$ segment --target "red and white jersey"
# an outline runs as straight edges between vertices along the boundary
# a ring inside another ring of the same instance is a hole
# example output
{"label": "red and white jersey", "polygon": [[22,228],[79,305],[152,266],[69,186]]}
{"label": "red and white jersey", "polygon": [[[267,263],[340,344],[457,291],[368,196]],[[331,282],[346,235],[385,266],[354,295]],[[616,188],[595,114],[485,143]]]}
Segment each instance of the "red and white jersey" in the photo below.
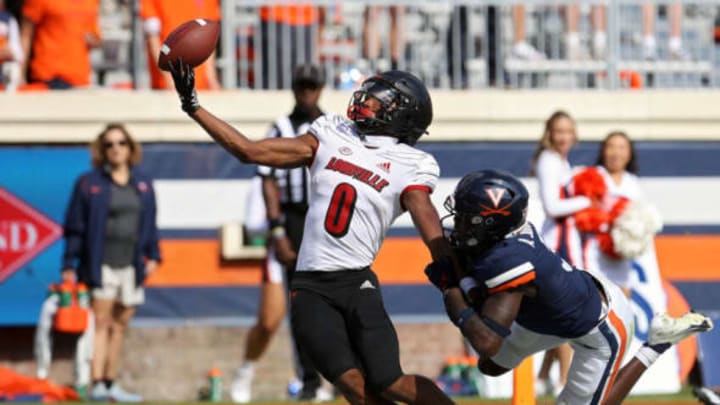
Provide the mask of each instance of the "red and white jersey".
{"label": "red and white jersey", "polygon": [[431,192],[436,186],[439,176],[439,166],[431,155],[406,144],[398,143],[397,138],[385,136],[365,136],[358,132],[353,122],[337,115],[329,114],[317,119],[308,131],[316,137],[319,144],[310,167],[310,206],[305,220],[304,233],[297,264],[297,271],[332,271],[363,268],[372,265],[388,230],[395,219],[404,212],[400,199],[404,192],[414,189],[423,189]]}

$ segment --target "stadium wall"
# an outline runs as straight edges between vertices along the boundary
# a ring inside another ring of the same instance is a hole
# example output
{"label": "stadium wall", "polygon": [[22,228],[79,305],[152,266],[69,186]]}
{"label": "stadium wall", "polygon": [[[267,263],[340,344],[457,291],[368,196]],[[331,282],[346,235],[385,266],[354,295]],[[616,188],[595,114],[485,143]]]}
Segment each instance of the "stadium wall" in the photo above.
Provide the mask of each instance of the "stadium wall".
{"label": "stadium wall", "polygon": [[[611,130],[622,128],[639,140],[711,140],[720,137],[720,116],[716,113],[720,101],[720,91],[659,90],[655,91],[504,91],[500,90],[466,91],[434,90],[433,94],[435,117],[427,141],[535,140],[542,131],[542,123],[555,109],[566,109],[578,119],[582,139],[598,140]],[[179,110],[177,98],[172,92],[85,90],[86,91],[0,94],[0,143],[86,142],[108,121],[128,122],[130,129],[144,142],[207,142],[207,136]],[[292,97],[290,92],[238,90],[200,93],[200,102],[219,116],[238,126],[251,136],[260,138],[277,116],[291,109]],[[348,92],[326,91],[321,101],[328,111],[343,114],[350,96]]]}
{"label": "stadium wall", "polygon": [[[119,381],[121,385],[144,396],[145,402],[162,401],[177,401],[192,402],[198,399],[198,390],[208,385],[207,372],[212,368],[219,368],[222,372],[224,395],[224,402],[230,402],[228,388],[242,357],[248,327],[218,327],[189,324],[184,326],[141,328],[130,328],[127,332]],[[446,356],[459,354],[462,350],[460,337],[454,326],[448,323],[439,324],[405,324],[397,326],[401,352],[401,363],[406,372],[437,376]],[[291,346],[287,325],[282,325],[262,359],[258,362],[253,387],[254,399],[282,399],[286,397],[286,387],[293,374]],[[3,328],[0,334],[0,366],[5,366],[27,375],[35,375],[35,367],[32,357],[33,330],[29,328]],[[56,337],[54,348],[56,357],[50,370],[49,378],[54,382],[72,385],[73,341],[69,336]]]}

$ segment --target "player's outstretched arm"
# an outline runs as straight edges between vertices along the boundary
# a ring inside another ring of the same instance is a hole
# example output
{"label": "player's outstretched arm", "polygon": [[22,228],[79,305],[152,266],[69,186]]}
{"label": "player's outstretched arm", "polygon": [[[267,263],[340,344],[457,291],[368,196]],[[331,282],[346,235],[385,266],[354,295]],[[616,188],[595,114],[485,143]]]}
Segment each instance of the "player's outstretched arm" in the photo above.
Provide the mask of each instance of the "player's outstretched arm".
{"label": "player's outstretched arm", "polygon": [[427,191],[419,189],[413,189],[402,194],[402,203],[404,208],[409,211],[415,226],[420,234],[423,241],[430,251],[433,260],[436,261],[446,256],[452,255],[449,244],[444,237],[438,213],[431,201]]}
{"label": "player's outstretched arm", "polygon": [[169,64],[176,90],[180,98],[182,109],[194,120],[221,146],[244,163],[254,163],[277,167],[295,167],[305,165],[309,165],[312,161],[317,144],[317,139],[311,135],[305,135],[295,138],[271,138],[258,141],[251,141],[244,135],[226,122],[218,118],[200,106],[194,84],[194,70],[180,60]]}

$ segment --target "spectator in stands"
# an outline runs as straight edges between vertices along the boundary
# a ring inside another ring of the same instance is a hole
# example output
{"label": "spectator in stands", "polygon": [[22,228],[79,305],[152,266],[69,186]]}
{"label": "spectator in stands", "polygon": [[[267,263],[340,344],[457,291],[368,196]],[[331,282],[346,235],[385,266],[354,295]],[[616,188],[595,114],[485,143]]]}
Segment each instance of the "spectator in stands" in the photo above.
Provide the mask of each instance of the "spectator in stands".
{"label": "spectator in stands", "polygon": [[21,63],[23,59],[23,55],[18,24],[16,18],[5,9],[5,0],[0,0],[0,90],[3,87],[8,90],[14,90],[20,82],[21,68]]}
{"label": "spectator in stands", "polygon": [[[680,60],[686,60],[690,57],[683,49],[681,35],[681,23],[683,11],[681,2],[677,1],[667,5],[666,4],[668,17],[670,25],[670,36],[668,42],[669,55],[671,59]],[[655,19],[657,10],[655,5],[651,3],[647,3],[643,5],[643,55],[644,59],[651,60],[657,59],[657,45],[655,37]]]}
{"label": "spectator in stands", "polygon": [[99,5],[97,0],[26,0],[22,9],[23,19],[21,25],[21,42],[24,55],[20,83],[39,83],[51,89],[66,89],[79,86],[89,86],[91,79],[91,65],[89,57],[89,50],[101,44],[98,22]]}
{"label": "spectator in stands", "polygon": [[387,7],[390,18],[389,45],[390,57],[390,67],[377,67],[382,46],[381,38],[386,36],[381,33],[385,33],[384,29],[380,29],[378,25],[383,7],[381,6],[368,6],[365,12],[365,18],[363,28],[363,52],[364,58],[368,61],[371,74],[381,71],[399,69],[404,53],[404,36],[405,6],[391,6]]}
{"label": "spectator in stands", "polygon": [[122,124],[110,124],[102,131],[91,145],[93,170],[80,176],[76,182],[66,215],[64,230],[66,244],[63,259],[63,280],[72,280],[77,278],[92,288],[92,307],[95,317],[94,355],[92,361],[93,386],[89,397],[94,400],[111,400],[117,402],[140,402],[141,396],[126,391],[116,382],[124,333],[137,307],[144,302],[143,284],[147,276],[154,272],[160,260],[156,219],[156,201],[151,179],[135,168],[141,161],[141,148]]}
{"label": "spectator in stands", "polygon": [[[148,58],[148,65],[151,81],[151,88],[161,90],[172,89],[172,80],[169,73],[160,70],[157,66],[157,61],[161,46],[166,37],[178,26],[187,21],[198,18],[220,21],[220,8],[218,0],[140,0],[140,13],[143,23],[143,28],[145,35]],[[221,88],[216,69],[216,55],[214,51],[203,64],[195,68],[196,80],[196,88],[206,90],[217,90]]]}
{"label": "spectator in stands", "polygon": [[[566,58],[572,60],[588,59],[590,55],[587,50],[581,45],[579,30],[580,13],[579,6],[574,3],[563,7],[566,31],[564,41]],[[517,58],[528,60],[543,60],[545,56],[526,41],[525,24],[525,5],[516,5],[512,8],[514,28],[514,45],[512,49],[512,55]],[[597,59],[604,56],[607,40],[607,36],[605,31],[604,10],[603,6],[591,6],[591,24],[594,32],[593,39],[593,54]]]}
{"label": "spectator in stands", "polygon": [[539,51],[526,40],[526,14],[525,5],[521,4],[512,5],[513,30],[514,34],[513,38],[514,42],[511,52],[511,55],[516,58],[526,60],[536,61],[545,59],[546,57],[543,53]]}
{"label": "spectator in stands", "polygon": [[291,81],[292,68],[297,65],[316,62],[318,58],[317,44],[319,43],[320,22],[322,19],[323,9],[308,5],[278,5],[260,7],[261,29],[261,45],[262,77],[259,84],[265,89],[289,88]]}
{"label": "spectator in stands", "polygon": [[[688,56],[682,48],[681,31],[682,5],[679,1],[666,6],[668,10],[668,16],[670,23],[670,35],[668,46],[671,59],[686,60]],[[655,37],[655,22],[656,8],[653,3],[646,3],[642,5],[643,58],[649,60],[657,60],[657,45]],[[591,24],[594,31],[592,43],[593,56],[597,59],[604,59],[607,45],[605,6],[598,6],[591,7]],[[566,39],[567,54],[569,59],[584,59],[586,52],[581,45],[578,31],[579,9],[577,5],[568,5],[566,18],[568,26],[568,33]]]}
{"label": "spectator in stands", "polygon": [[[566,57],[571,60],[579,60],[590,58],[587,48],[583,47],[580,40],[579,28],[580,14],[579,5],[572,4],[565,7],[566,33],[565,39]],[[591,26],[593,30],[592,49],[593,53],[592,56],[596,59],[604,59],[607,46],[607,39],[605,19],[605,10],[604,6],[596,5],[592,5],[590,14]]]}
{"label": "spectator in stands", "polygon": [[[260,165],[257,172],[262,178],[262,193],[270,236],[267,260],[265,262],[261,288],[261,297],[256,324],[251,328],[245,343],[245,357],[231,386],[231,397],[234,402],[245,403],[250,401],[255,365],[264,352],[286,313],[286,301],[290,280],[295,270],[295,263],[302,238],[309,197],[309,174],[306,167],[283,170]],[[290,114],[279,118],[268,133],[269,138],[292,138],[306,133],[311,123],[323,114],[318,104],[325,81],[325,73],[321,66],[306,64],[294,68],[292,84],[295,106]],[[298,376],[304,385],[298,399],[305,400],[328,400],[332,397],[320,389],[321,381],[320,376],[302,347],[296,347]],[[249,217],[249,223],[258,222]],[[253,201],[249,201],[249,205],[255,205]],[[251,228],[262,228],[256,225]]]}
{"label": "spectator in stands", "polygon": [[[624,197],[631,201],[642,199],[642,195],[637,176],[637,165],[634,144],[626,133],[618,131],[608,134],[601,144],[596,162],[599,171],[603,176],[608,189],[607,195],[611,197]],[[588,235],[589,239],[586,256],[587,261],[586,268],[593,271],[601,272],[610,280],[620,286],[628,298],[631,292],[631,286],[632,260],[613,258],[601,251],[596,241],[592,239],[592,235]]]}
{"label": "spectator in stands", "polygon": [[[543,239],[550,249],[557,253],[572,266],[583,268],[580,235],[574,225],[572,214],[590,206],[590,200],[585,197],[568,197],[565,186],[572,176],[572,171],[567,157],[578,139],[575,121],[567,112],[557,110],[545,121],[545,128],[532,159],[532,170],[539,183],[539,192],[546,217],[540,232]],[[538,393],[548,395],[557,394],[566,382],[573,350],[565,344],[555,349],[547,351],[538,378]],[[551,381],[549,373],[554,359],[558,359],[560,366],[560,378],[559,385]]]}

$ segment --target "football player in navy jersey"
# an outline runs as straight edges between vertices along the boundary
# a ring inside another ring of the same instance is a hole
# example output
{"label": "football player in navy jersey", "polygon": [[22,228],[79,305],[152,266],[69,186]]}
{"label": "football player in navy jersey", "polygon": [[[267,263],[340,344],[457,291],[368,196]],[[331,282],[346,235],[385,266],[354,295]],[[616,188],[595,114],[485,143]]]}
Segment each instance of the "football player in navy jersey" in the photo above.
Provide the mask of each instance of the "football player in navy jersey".
{"label": "football player in navy jersey", "polygon": [[642,374],[670,346],[693,334],[712,329],[712,320],[700,314],[689,313],[679,318],[672,318],[665,314],[656,316],[651,323],[648,341],[624,367],[620,368],[632,335],[633,316],[629,302],[620,289],[599,275],[574,268],[546,247],[532,224],[526,221],[528,191],[518,179],[509,174],[493,170],[482,170],[465,175],[445,204],[454,221],[454,226],[448,237],[464,267],[464,277],[458,281],[449,259],[432,262],[426,270],[431,281],[442,290],[448,315],[480,355],[479,368],[484,374],[496,376],[513,369],[527,356],[569,342],[575,351],[566,385],[557,400],[562,404],[619,404]]}

